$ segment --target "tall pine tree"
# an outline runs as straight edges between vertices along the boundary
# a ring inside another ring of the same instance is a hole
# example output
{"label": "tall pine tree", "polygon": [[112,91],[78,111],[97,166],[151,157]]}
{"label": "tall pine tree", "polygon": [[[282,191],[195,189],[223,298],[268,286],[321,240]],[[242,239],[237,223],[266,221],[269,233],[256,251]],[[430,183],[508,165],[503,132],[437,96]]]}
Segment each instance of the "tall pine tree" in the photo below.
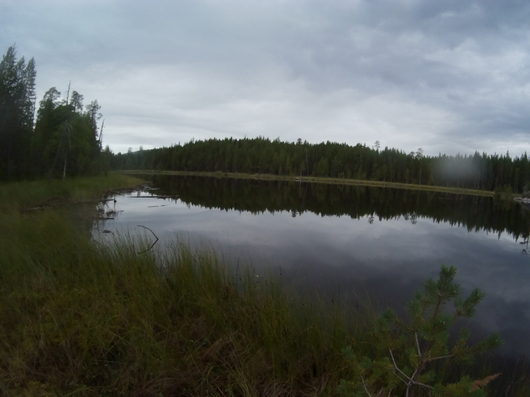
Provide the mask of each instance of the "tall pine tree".
{"label": "tall pine tree", "polygon": [[35,101],[35,82],[36,72],[33,58],[26,64],[24,57],[17,59],[16,48],[11,45],[4,55],[0,64],[0,179],[9,179],[23,176],[28,173],[30,166],[30,142],[33,125],[33,120]]}

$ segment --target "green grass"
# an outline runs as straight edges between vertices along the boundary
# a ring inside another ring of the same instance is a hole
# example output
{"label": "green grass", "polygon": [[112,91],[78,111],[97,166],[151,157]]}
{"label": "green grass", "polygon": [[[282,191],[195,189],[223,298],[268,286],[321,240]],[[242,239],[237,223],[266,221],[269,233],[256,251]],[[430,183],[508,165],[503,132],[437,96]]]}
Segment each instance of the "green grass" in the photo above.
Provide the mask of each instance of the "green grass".
{"label": "green grass", "polygon": [[63,204],[69,204],[98,199],[107,192],[118,189],[130,187],[140,184],[142,180],[131,176],[114,173],[111,173],[107,176],[68,178],[64,181],[56,179],[0,183],[0,211],[7,211],[30,210],[36,207],[41,207],[46,208],[59,206]]}
{"label": "green grass", "polygon": [[318,395],[330,384],[336,384],[341,373],[341,349],[352,337],[324,314],[315,318],[313,310],[299,307],[295,310],[279,289],[269,284],[256,284],[250,274],[235,274],[226,270],[211,253],[194,253],[183,247],[177,247],[158,260],[151,254],[138,255],[146,243],[139,241],[122,241],[111,247],[95,246],[61,216],[51,212],[43,212],[30,216],[12,214],[2,216],[2,224],[11,232],[0,237],[0,395],[51,396],[76,395],[87,396],[232,395],[236,396],[287,395]]}
{"label": "green grass", "polygon": [[95,243],[90,240],[88,231],[52,206],[38,211],[25,211],[28,207],[50,202],[51,196],[64,203],[94,200],[110,189],[134,186],[139,180],[117,175],[107,178],[86,178],[61,182],[27,182],[0,185],[0,309],[0,395],[29,396],[336,396],[342,379],[360,388],[356,362],[343,353],[348,346],[357,354],[370,355],[382,342],[375,330],[375,314],[369,309],[352,309],[346,317],[344,310],[308,302],[299,302],[284,293],[278,283],[271,281],[256,281],[250,269],[239,271],[220,262],[214,252],[192,251],[184,246],[177,246],[163,253],[136,254],[147,248],[148,242],[141,239],[123,238],[108,244]]}
{"label": "green grass", "polygon": [[[0,395],[41,396],[115,396],[232,395],[236,396],[283,395],[317,395],[331,382],[337,382],[341,363],[340,349],[352,335],[336,325],[339,319],[323,313],[315,318],[314,310],[300,306],[295,310],[279,288],[267,282],[256,283],[250,271],[239,273],[230,272],[209,252],[192,252],[181,245],[157,257],[151,252],[138,256],[148,242],[135,239],[117,240],[110,247],[92,242],[87,231],[58,211],[64,204],[95,199],[110,189],[132,186],[139,180],[114,174],[108,178],[87,178],[65,181],[41,181],[4,184],[0,186],[0,224],[3,231],[0,235]],[[56,201],[62,204],[27,213],[26,208]]]}
{"label": "green grass", "polygon": [[222,172],[189,171],[159,170],[122,170],[118,173],[129,175],[170,175],[193,176],[244,179],[279,181],[289,181],[330,184],[347,185],[388,188],[428,191],[454,194],[493,197],[496,193],[492,191],[452,187],[414,184],[369,180],[341,178],[301,176],[297,176],[266,174],[254,174],[244,173]]}

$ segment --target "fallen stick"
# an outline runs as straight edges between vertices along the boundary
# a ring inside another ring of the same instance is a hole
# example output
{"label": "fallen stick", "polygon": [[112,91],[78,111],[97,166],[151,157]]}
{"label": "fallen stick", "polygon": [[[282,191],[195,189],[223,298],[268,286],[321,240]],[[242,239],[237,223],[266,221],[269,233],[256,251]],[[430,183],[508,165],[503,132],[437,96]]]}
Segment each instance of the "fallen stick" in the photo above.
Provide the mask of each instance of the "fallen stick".
{"label": "fallen stick", "polygon": [[155,234],[153,230],[146,226],[142,225],[137,225],[137,226],[145,229],[151,232],[155,238],[155,241],[146,249],[136,253],[138,254],[142,254],[147,252],[150,251],[159,240],[158,236]]}

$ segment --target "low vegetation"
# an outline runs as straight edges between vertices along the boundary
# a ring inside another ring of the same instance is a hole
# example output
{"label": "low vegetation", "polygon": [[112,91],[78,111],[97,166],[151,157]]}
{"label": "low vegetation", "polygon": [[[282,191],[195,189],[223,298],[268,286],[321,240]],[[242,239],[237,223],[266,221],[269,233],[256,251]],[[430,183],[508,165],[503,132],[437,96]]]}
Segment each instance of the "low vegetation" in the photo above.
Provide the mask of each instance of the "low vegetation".
{"label": "low vegetation", "polygon": [[130,176],[111,173],[106,176],[68,178],[64,180],[51,179],[17,182],[8,182],[0,183],[0,211],[14,213],[22,211],[23,212],[55,208],[70,204],[76,204],[89,201],[96,202],[104,195],[114,190],[131,187],[140,184],[143,180]]}
{"label": "low vegetation", "polygon": [[[37,207],[47,196],[80,200],[95,199],[109,188],[130,185],[139,181],[115,175],[108,178],[91,178],[61,182],[35,182],[1,185],[0,190],[0,217],[3,230],[10,231],[0,235],[0,393],[7,395],[36,396],[188,396],[217,395],[222,396],[382,395],[438,395],[467,396],[484,395],[495,374],[487,373],[473,377],[464,376],[430,361],[476,360],[480,351],[492,341],[470,348],[466,336],[453,343],[448,340],[450,323],[444,305],[458,299],[458,288],[454,281],[454,268],[442,268],[439,281],[430,281],[412,304],[410,321],[387,315],[376,321],[374,314],[360,310],[346,317],[335,311],[316,309],[285,295],[274,282],[256,281],[251,272],[237,272],[221,263],[212,252],[192,252],[182,245],[163,253],[143,252],[150,242],[140,239],[115,240],[111,245],[95,244],[89,237],[89,230],[80,230],[78,224],[51,207],[27,212],[27,206]],[[474,291],[469,298],[456,302],[456,315],[471,315],[481,296]],[[14,207],[7,204],[22,197],[22,190],[30,196]]]}

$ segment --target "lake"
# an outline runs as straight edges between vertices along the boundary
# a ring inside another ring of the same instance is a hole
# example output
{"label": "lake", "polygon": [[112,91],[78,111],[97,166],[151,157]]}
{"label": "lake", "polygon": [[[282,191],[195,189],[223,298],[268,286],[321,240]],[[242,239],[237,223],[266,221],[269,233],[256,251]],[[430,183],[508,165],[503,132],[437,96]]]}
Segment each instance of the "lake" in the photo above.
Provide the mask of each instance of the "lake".
{"label": "lake", "polygon": [[271,275],[280,279],[287,288],[303,296],[337,300],[347,303],[359,296],[370,296],[375,306],[381,309],[388,306],[400,310],[428,278],[436,277],[441,264],[457,266],[457,279],[465,292],[478,287],[486,294],[470,325],[479,334],[500,333],[504,343],[498,351],[510,357],[530,356],[530,257],[527,253],[530,228],[530,210],[516,203],[502,202],[490,198],[390,189],[305,183],[174,176],[154,176],[148,188],[116,195],[116,202],[107,202],[105,207],[110,219],[99,222],[93,231],[96,238],[105,239],[112,235],[128,233],[153,238],[141,225],[152,229],[160,239],[157,250],[178,240],[196,247],[212,248],[230,263],[252,265],[257,279]]}

